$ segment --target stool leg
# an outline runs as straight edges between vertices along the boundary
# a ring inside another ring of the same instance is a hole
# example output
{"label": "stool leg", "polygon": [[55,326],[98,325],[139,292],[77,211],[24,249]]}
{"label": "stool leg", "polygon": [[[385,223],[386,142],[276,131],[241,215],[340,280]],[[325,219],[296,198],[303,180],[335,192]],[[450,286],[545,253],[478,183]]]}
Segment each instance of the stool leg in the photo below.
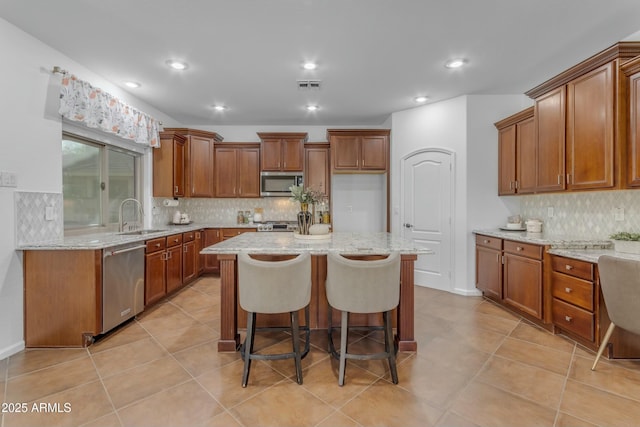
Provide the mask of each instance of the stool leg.
{"label": "stool leg", "polygon": [[603,340],[601,343],[591,370],[594,371],[599,360],[604,351],[613,332],[615,328],[615,325],[612,321],[606,332]]}
{"label": "stool leg", "polygon": [[347,346],[348,328],[348,312],[343,310],[341,320],[341,338],[339,370],[339,386],[343,386],[344,382],[346,363]]}
{"label": "stool leg", "polygon": [[251,363],[251,355],[253,352],[253,347],[255,331],[255,325],[256,313],[249,312],[247,318],[247,335],[243,346],[244,348],[244,365],[242,383],[242,388],[247,386]]}
{"label": "stool leg", "polygon": [[296,376],[298,384],[302,384],[303,382],[302,375],[301,358],[299,330],[299,317],[297,311],[293,311],[291,314],[292,338],[293,342],[293,351],[295,355],[295,360]]}
{"label": "stool leg", "polygon": [[398,378],[396,364],[395,343],[394,345],[393,338],[391,316],[391,311],[386,311],[383,315],[384,321],[385,349],[388,354],[388,361],[390,369],[393,384],[398,384]]}

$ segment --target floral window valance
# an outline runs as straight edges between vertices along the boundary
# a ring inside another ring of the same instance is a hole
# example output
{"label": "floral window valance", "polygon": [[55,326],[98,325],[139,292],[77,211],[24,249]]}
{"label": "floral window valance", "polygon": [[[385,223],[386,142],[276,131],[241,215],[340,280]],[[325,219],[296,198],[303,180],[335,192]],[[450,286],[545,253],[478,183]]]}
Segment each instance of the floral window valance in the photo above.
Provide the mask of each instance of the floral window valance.
{"label": "floral window valance", "polygon": [[160,122],[148,115],[124,103],[110,94],[72,75],[64,74],[61,80],[59,113],[65,118],[72,121],[79,122],[90,128],[97,128],[106,132],[115,134],[123,138],[154,147],[159,147],[159,140]]}

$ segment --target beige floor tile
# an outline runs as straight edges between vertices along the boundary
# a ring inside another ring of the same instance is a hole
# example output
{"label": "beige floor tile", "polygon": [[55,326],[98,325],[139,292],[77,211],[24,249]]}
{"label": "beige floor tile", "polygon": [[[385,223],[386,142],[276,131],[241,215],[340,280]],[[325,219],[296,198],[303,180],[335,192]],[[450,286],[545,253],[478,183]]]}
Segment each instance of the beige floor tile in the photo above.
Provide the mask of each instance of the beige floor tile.
{"label": "beige floor tile", "polygon": [[225,410],[194,380],[162,391],[119,410],[118,413],[124,425],[137,426],[145,425],[160,426],[207,426],[215,416],[221,414]]}
{"label": "beige floor tile", "polygon": [[153,309],[148,313],[144,314],[139,320],[140,325],[152,335],[162,334],[168,331],[190,327],[199,323],[178,307],[168,302],[159,305],[159,307]]}
{"label": "beige floor tile", "polygon": [[149,333],[136,321],[133,321],[125,324],[100,338],[90,346],[88,348],[89,352],[93,354],[113,348],[122,345],[124,345],[139,341],[150,337]]}
{"label": "beige floor tile", "polygon": [[108,393],[111,398],[116,409],[118,409],[144,398],[150,395],[174,386],[190,379],[191,377],[170,355],[143,365],[138,366],[105,379],[103,381]]}
{"label": "beige floor tile", "polygon": [[300,386],[294,382],[287,380],[275,385],[254,396],[248,400],[230,409],[230,413],[243,424],[249,426],[274,426],[278,427],[297,426],[314,426],[323,420],[335,410]]}
{"label": "beige floor tile", "polygon": [[398,426],[406,427],[413,426],[425,427],[434,425],[444,412],[429,404],[403,388],[395,386],[384,380],[379,380],[341,408],[340,411],[364,426],[385,426],[389,427]]}
{"label": "beige floor tile", "polygon": [[513,338],[541,345],[560,351],[564,351],[572,354],[576,346],[574,342],[560,335],[554,335],[543,329],[523,321],[511,332],[510,337]]}
{"label": "beige floor tile", "polygon": [[122,424],[119,418],[115,412],[113,412],[90,422],[81,426],[83,427],[122,427]]}
{"label": "beige floor tile", "polygon": [[220,294],[220,289],[221,281],[219,276],[204,275],[200,278],[191,284],[190,288],[204,293],[212,295],[219,298]]}
{"label": "beige floor tile", "polygon": [[315,426],[318,427],[359,427],[360,425],[354,420],[341,413],[340,411],[336,411],[321,422]]}
{"label": "beige floor tile", "polygon": [[477,350],[463,342],[442,337],[437,337],[428,346],[424,346],[418,349],[416,356],[436,363],[444,369],[448,371],[466,375],[475,374],[484,364],[490,356],[490,354]]}
{"label": "beige floor tile", "polygon": [[[294,359],[284,359],[280,360],[275,360],[265,361],[271,368],[279,372],[283,375],[290,378],[295,381],[295,363]],[[314,346],[310,346],[310,349],[306,356],[302,361],[302,368],[303,370],[320,361],[329,358],[329,353],[325,350],[321,350]],[[263,353],[268,354],[274,354],[292,352],[292,343],[290,338],[263,350]],[[299,343],[302,349],[304,345],[304,339],[302,337]]]}
{"label": "beige floor tile", "polygon": [[84,385],[53,394],[28,404],[28,411],[24,413],[5,414],[4,427],[23,426],[74,426],[81,425],[101,417],[113,411],[113,407],[100,381],[95,381]]}
{"label": "beige floor tile", "polygon": [[185,288],[170,298],[171,303],[176,305],[189,313],[210,307],[214,305],[218,302],[218,298],[208,294],[189,288]]}
{"label": "beige floor tile", "polygon": [[500,426],[511,427],[515,425],[528,426],[552,426],[554,422],[557,411],[535,403],[484,383],[474,381],[456,398],[451,407],[451,411],[481,426],[502,427]]}
{"label": "beige floor tile", "polygon": [[494,356],[488,362],[476,378],[477,381],[485,383],[520,396],[555,410],[559,405],[566,377],[541,368]]}
{"label": "beige floor tile", "polygon": [[491,354],[495,352],[503,342],[505,339],[505,335],[488,329],[477,328],[473,333],[464,332],[466,331],[463,327],[461,332],[454,326],[446,339],[460,340],[459,341],[468,345],[476,350]]}
{"label": "beige floor tile", "polygon": [[[510,334],[517,326],[520,322],[519,319],[511,317],[497,316],[493,314],[487,314],[479,310],[475,310],[467,313],[456,320],[456,330],[467,333],[474,333],[479,329],[484,329],[505,335]],[[484,305],[479,306],[483,307]]]}
{"label": "beige floor tile", "polygon": [[171,353],[175,353],[219,338],[219,334],[211,328],[199,323],[194,323],[184,328],[167,330],[152,335],[158,342],[162,346]]}
{"label": "beige floor tile", "polygon": [[218,340],[213,340],[203,344],[197,345],[178,352],[174,353],[175,358],[192,376],[197,377],[209,371],[214,370],[240,359],[240,352],[218,352]]}
{"label": "beige floor tile", "polygon": [[247,388],[241,387],[243,369],[244,363],[240,360],[224,366],[216,370],[210,371],[196,378],[198,382],[226,408],[231,408],[274,385],[285,380],[284,376],[272,369],[265,363],[257,361],[252,363]]}
{"label": "beige floor tile", "polygon": [[631,370],[624,367],[616,361],[600,360],[595,371],[591,371],[591,367],[593,363],[594,359],[575,356],[568,378],[578,381],[614,394],[640,401],[640,370]]}
{"label": "beige floor tile", "polygon": [[518,321],[521,317],[489,300],[485,300],[475,308],[475,312],[502,318],[504,319]]}
{"label": "beige floor tile", "polygon": [[98,376],[94,366],[86,352],[84,357],[64,363],[59,363],[49,367],[11,378],[7,381],[6,388],[6,400],[13,402],[28,402],[42,398],[49,395],[63,391],[76,386],[97,380]]}
{"label": "beige floor tile", "polygon": [[56,349],[27,349],[8,358],[8,377],[10,378],[30,372],[73,360],[84,358],[88,356],[87,349],[68,349],[64,348]]}
{"label": "beige floor tile", "polygon": [[118,346],[92,355],[92,358],[101,377],[105,378],[134,367],[166,356],[167,352],[157,344],[155,340],[150,337],[138,341]]}
{"label": "beige floor tile", "polygon": [[220,303],[216,303],[209,306],[195,310],[189,310],[187,314],[199,322],[211,327],[212,324],[219,321],[221,315],[220,310]]}
{"label": "beige floor tile", "polygon": [[9,358],[5,358],[5,359],[0,360],[0,381],[4,381],[6,379],[7,373],[8,362]]}
{"label": "beige floor tile", "polygon": [[473,422],[468,420],[457,414],[451,412],[447,412],[437,423],[437,427],[480,427]]}
{"label": "beige floor tile", "polygon": [[570,364],[572,355],[569,353],[552,349],[548,347],[524,341],[511,338],[507,338],[495,353],[498,356],[509,359],[514,360],[551,371],[561,375],[567,375]]}
{"label": "beige floor tile", "polygon": [[583,419],[591,423],[604,426],[637,426],[640,419],[640,401],[627,399],[572,380],[568,380],[566,386],[561,405],[559,410],[580,419]]}
{"label": "beige floor tile", "polygon": [[589,423],[582,419],[577,418],[562,412],[559,412],[557,417],[556,422],[554,427],[598,427],[594,424]]}

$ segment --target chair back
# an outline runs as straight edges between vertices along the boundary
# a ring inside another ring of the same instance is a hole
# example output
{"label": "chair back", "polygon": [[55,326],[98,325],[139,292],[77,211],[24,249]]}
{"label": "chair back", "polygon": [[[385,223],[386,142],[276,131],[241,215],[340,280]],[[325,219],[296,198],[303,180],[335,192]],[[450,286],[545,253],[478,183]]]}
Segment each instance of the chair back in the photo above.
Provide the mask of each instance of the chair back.
{"label": "chair back", "polygon": [[307,306],[310,302],[311,292],[311,258],[309,253],[303,253],[292,259],[281,261],[267,261],[252,259],[248,253],[241,252],[237,255],[238,267],[238,293],[240,306],[246,311],[257,313],[282,313],[296,311]]}
{"label": "chair back", "polygon": [[336,309],[353,313],[372,313],[388,311],[394,308],[399,304],[400,286],[400,256],[398,252],[392,252],[386,259],[374,260],[354,260],[346,258],[338,254],[331,253],[327,254],[327,268],[326,291],[329,304]]}
{"label": "chair back", "polygon": [[640,261],[625,259],[603,255],[599,257],[598,264],[600,283],[608,314],[611,321],[617,326],[633,333],[640,334]]}

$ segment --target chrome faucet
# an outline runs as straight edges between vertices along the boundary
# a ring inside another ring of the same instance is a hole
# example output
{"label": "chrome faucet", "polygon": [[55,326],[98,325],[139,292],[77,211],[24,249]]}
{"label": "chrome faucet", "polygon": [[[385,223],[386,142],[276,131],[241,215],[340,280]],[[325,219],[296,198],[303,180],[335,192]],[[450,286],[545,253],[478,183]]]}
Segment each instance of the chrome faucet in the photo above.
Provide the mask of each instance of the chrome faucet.
{"label": "chrome faucet", "polygon": [[[127,198],[122,201],[120,205],[119,212],[119,232],[125,231],[125,224],[127,227],[127,231],[134,231],[138,229],[138,228],[142,228],[142,224],[144,219],[144,212],[141,203],[137,199],[133,198]],[[136,221],[132,224],[123,221],[123,216],[124,206],[128,202],[133,202],[137,205],[137,209],[139,217],[139,221]]]}

